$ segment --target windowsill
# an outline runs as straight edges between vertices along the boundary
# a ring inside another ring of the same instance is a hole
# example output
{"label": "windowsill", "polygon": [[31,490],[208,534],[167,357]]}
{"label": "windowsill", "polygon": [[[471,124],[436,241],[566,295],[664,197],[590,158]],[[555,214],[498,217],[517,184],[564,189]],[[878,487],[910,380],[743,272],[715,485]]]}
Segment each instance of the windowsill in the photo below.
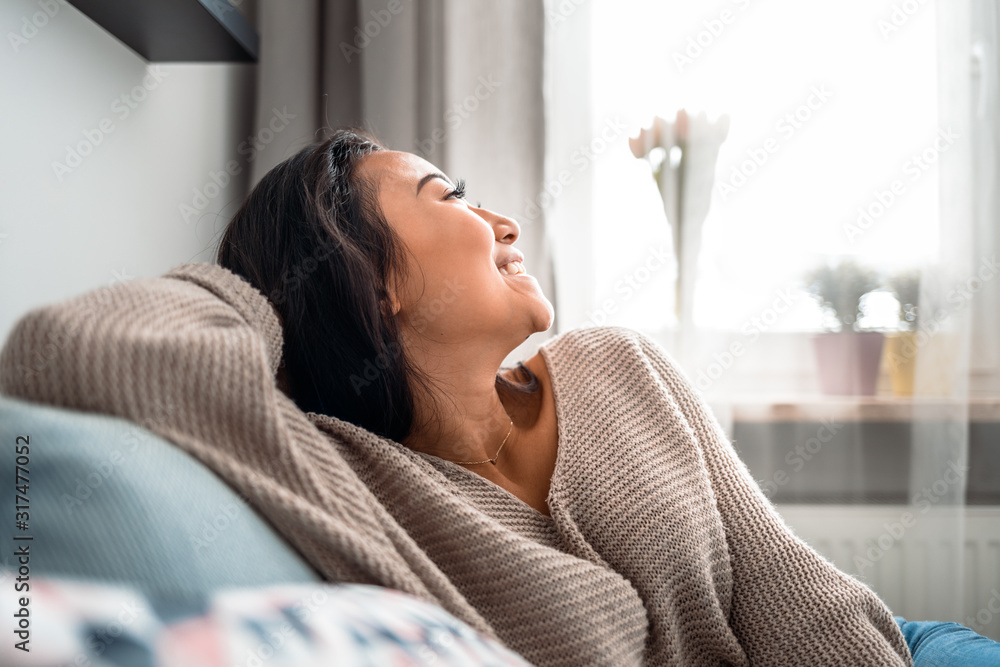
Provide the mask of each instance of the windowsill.
{"label": "windowsill", "polygon": [[743,394],[734,405],[722,404],[712,409],[733,409],[729,432],[738,454],[775,503],[838,504],[871,504],[904,503],[913,496],[911,472],[927,466],[926,449],[929,444],[955,457],[962,450],[967,461],[965,500],[969,505],[1000,505],[1000,447],[1000,398],[972,398],[968,403],[942,398],[919,398],[860,396],[752,396]]}

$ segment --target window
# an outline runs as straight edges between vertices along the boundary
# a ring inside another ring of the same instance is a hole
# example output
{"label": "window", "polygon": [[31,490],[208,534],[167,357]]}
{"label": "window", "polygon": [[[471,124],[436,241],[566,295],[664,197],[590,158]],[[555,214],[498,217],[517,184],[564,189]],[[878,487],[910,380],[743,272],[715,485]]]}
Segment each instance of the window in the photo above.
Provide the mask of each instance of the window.
{"label": "window", "polygon": [[[853,256],[887,272],[936,257],[939,221],[937,155],[948,148],[948,128],[939,127],[934,4],[922,3],[909,15],[887,3],[853,0],[832,4],[803,3],[792,0],[730,0],[709,6],[651,0],[598,0],[591,6],[591,110],[595,138],[609,119],[625,120],[633,135],[657,114],[671,121],[679,108],[729,116],[729,132],[719,151],[711,208],[704,224],[695,295],[694,324],[700,329],[738,331],[782,291],[797,286],[803,273],[827,256]],[[673,266],[655,272],[625,300],[626,284],[648,254],[663,246],[670,253],[670,233],[648,164],[625,150],[608,151],[594,166],[594,200],[596,305],[611,296],[621,304],[607,321],[653,331],[672,325]],[[817,331],[823,315],[813,299],[798,291],[793,306],[768,331]],[[868,326],[893,324],[896,301],[873,299]]]}

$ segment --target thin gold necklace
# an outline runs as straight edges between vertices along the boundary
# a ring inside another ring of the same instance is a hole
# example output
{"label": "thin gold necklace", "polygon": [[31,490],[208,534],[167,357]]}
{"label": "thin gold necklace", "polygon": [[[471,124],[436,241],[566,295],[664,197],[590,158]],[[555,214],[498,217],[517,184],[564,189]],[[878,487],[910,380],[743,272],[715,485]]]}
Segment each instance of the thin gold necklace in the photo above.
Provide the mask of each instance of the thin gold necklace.
{"label": "thin gold necklace", "polygon": [[476,465],[489,462],[495,466],[498,457],[503,447],[507,441],[512,431],[513,425],[513,421],[511,420],[508,432],[494,457],[481,461],[470,462],[468,461],[459,461],[453,462],[462,465]]}

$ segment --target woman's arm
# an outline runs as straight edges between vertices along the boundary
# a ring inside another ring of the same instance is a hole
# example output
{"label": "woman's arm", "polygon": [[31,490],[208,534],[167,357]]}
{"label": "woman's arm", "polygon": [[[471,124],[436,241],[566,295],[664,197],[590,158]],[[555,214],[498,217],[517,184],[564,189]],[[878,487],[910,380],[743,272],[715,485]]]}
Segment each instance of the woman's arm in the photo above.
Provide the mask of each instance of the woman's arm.
{"label": "woman's arm", "polygon": [[483,632],[493,632],[394,521],[321,432],[276,386],[275,375],[281,357],[282,337],[279,319],[266,298],[248,283],[227,270],[210,264],[185,264],[160,277],[133,281],[93,291],[27,313],[15,326],[0,353],[0,392],[25,400],[121,417],[140,425],[196,457],[251,502],[324,577],[331,580],[386,585],[434,601]]}
{"label": "woman's arm", "polygon": [[635,334],[646,360],[694,432],[705,461],[726,534],[733,579],[730,626],[753,665],[912,665],[909,649],[891,613],[873,591],[841,571],[792,533],[753,479],[700,394],[659,344],[640,334]]}

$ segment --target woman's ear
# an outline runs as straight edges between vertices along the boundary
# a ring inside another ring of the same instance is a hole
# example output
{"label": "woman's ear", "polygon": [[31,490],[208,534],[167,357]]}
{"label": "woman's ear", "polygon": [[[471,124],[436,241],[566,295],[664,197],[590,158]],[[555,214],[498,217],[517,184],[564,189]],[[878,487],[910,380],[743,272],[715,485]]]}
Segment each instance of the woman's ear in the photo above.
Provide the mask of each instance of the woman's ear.
{"label": "woman's ear", "polygon": [[380,291],[380,300],[383,308],[387,314],[394,317],[398,314],[401,309],[401,305],[396,295],[394,287],[391,285],[386,285],[385,289]]}

